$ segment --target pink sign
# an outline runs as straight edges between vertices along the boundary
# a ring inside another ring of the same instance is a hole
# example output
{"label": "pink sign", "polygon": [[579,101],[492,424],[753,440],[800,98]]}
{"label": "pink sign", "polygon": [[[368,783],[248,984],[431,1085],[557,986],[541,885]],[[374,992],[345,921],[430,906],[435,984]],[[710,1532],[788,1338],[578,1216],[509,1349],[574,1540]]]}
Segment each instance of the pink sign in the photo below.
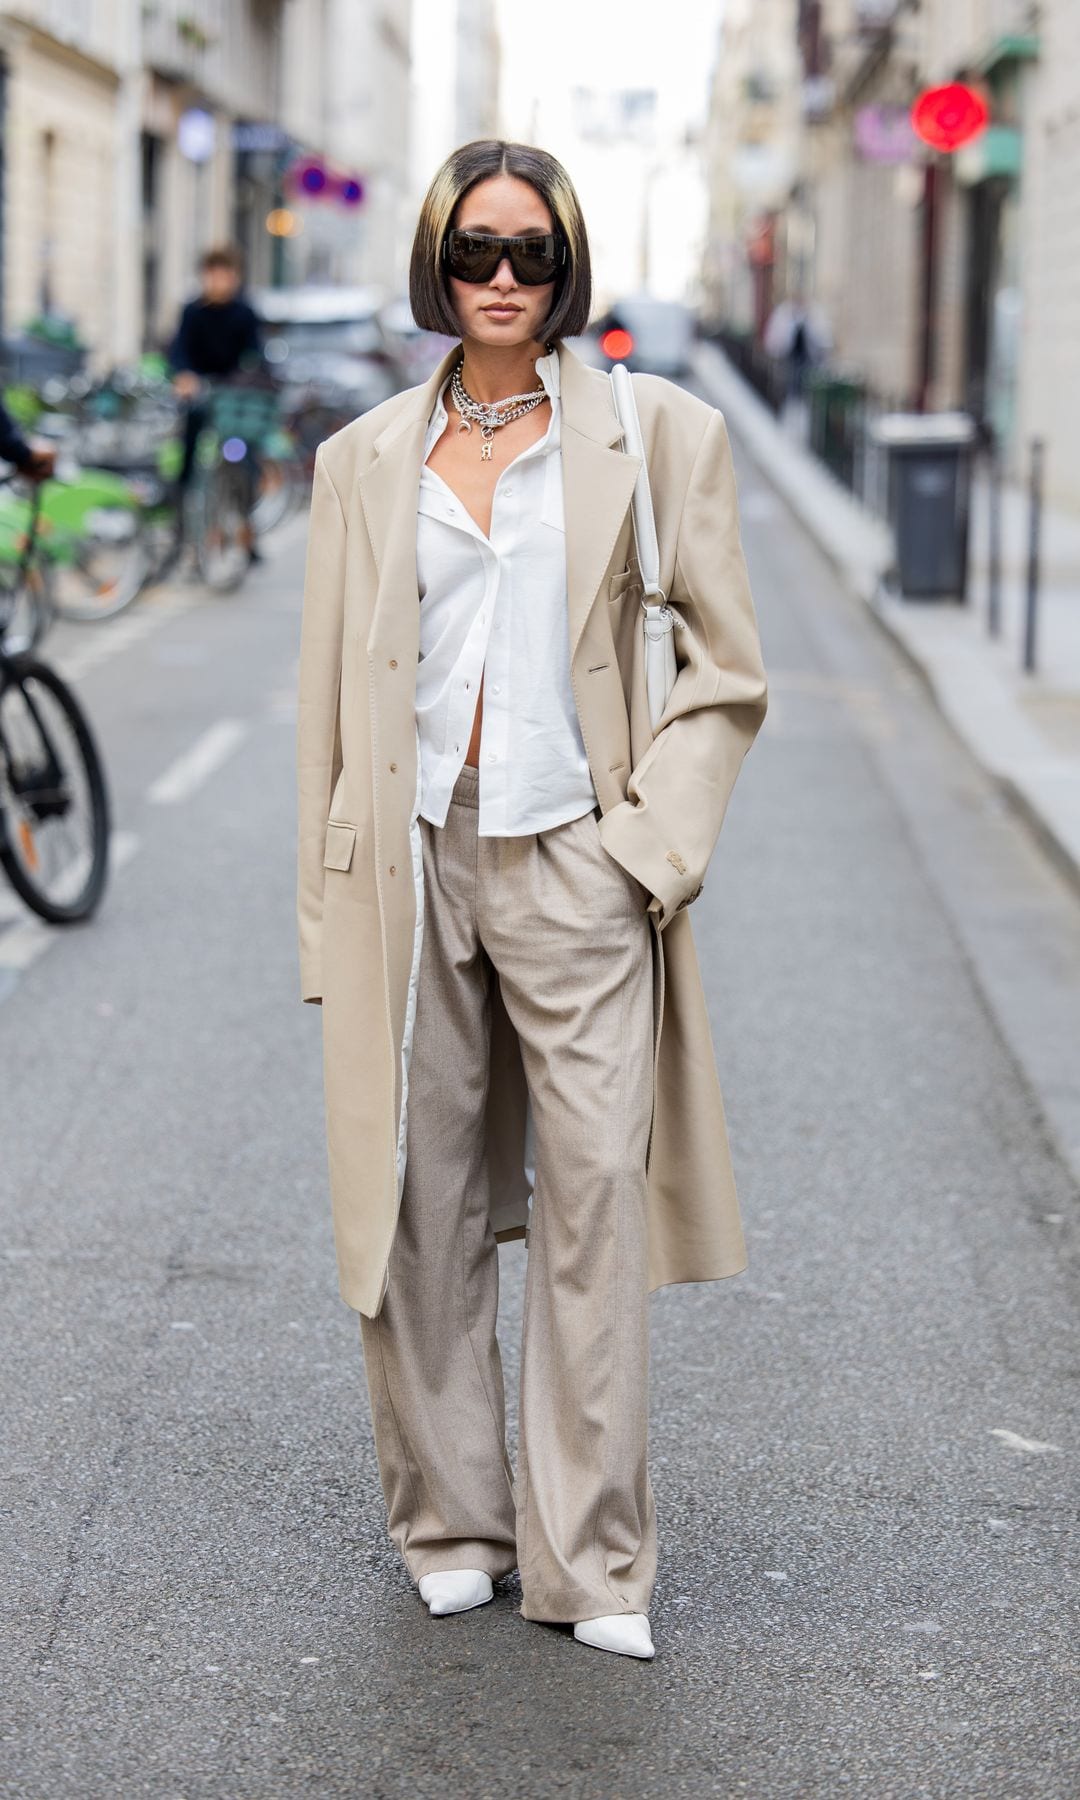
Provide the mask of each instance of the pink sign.
{"label": "pink sign", "polygon": [[882,164],[897,164],[908,163],[913,159],[917,144],[917,138],[912,128],[909,109],[901,106],[867,105],[858,109],[854,116],[854,140],[856,151],[864,160]]}

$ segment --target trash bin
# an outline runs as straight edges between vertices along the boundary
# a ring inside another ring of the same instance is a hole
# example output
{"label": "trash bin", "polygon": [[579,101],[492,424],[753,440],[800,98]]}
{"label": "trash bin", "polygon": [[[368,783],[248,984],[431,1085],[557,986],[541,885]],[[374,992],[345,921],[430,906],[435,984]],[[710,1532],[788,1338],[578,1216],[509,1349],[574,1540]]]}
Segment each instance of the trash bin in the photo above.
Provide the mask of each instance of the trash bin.
{"label": "trash bin", "polygon": [[838,479],[851,489],[854,485],[855,451],[858,422],[865,395],[865,384],[859,375],[834,370],[812,369],[807,374],[804,388],[809,410],[809,446]]}
{"label": "trash bin", "polygon": [[908,599],[967,599],[968,543],[972,454],[976,436],[975,420],[960,411],[934,414],[892,413],[880,416],[871,428],[874,441],[887,455],[887,513],[895,538],[897,573],[901,594]]}

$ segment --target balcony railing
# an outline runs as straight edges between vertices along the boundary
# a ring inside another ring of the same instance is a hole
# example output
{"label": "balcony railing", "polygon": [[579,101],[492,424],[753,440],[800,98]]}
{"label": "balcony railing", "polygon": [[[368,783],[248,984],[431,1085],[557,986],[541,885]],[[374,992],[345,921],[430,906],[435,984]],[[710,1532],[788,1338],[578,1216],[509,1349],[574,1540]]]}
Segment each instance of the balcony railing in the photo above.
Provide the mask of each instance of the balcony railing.
{"label": "balcony railing", "polygon": [[259,117],[276,92],[281,38],[281,0],[142,0],[142,45],[145,64],[166,76],[186,82],[235,111]]}

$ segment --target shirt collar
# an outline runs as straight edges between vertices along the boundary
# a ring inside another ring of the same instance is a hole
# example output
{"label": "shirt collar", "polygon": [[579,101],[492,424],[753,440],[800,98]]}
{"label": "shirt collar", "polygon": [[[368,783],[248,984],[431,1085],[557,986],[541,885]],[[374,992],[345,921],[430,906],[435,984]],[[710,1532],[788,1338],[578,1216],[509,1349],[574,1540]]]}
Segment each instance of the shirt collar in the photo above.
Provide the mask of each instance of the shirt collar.
{"label": "shirt collar", "polygon": [[[542,441],[549,446],[558,441],[558,433],[553,429],[558,413],[560,394],[560,374],[558,349],[557,345],[552,351],[538,358],[534,366],[550,399],[552,416],[549,432]],[[443,397],[452,377],[452,369],[436,396],[430,416],[423,454],[425,462],[429,452],[445,428],[448,416]]]}

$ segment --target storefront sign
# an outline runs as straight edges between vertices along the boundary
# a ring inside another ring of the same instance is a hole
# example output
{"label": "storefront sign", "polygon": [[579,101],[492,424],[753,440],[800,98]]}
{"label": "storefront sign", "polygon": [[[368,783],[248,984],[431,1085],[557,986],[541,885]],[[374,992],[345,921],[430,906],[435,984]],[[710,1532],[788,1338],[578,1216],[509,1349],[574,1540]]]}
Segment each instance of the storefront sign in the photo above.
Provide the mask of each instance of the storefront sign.
{"label": "storefront sign", "polygon": [[259,121],[236,121],[232,128],[232,146],[237,152],[260,153],[272,153],[288,151],[293,148],[293,141],[289,133],[282,127],[271,123]]}
{"label": "storefront sign", "polygon": [[910,112],[905,107],[876,104],[860,107],[854,114],[854,143],[857,154],[865,161],[879,164],[892,165],[911,163],[915,154],[918,141],[912,126]]}

